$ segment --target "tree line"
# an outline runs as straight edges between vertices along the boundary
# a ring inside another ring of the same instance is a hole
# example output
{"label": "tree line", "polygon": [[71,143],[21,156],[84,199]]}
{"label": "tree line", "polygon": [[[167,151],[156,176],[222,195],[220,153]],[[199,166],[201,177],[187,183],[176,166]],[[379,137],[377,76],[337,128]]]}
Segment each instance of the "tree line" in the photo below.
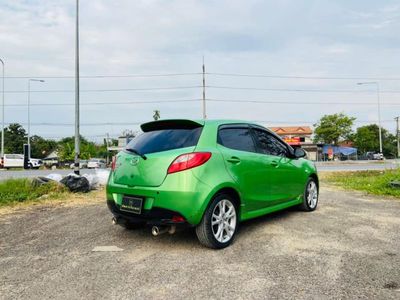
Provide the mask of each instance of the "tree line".
{"label": "tree line", "polygon": [[[356,118],[347,116],[343,113],[336,113],[338,114],[324,115],[314,126],[314,142],[319,143],[337,145],[343,142],[350,142],[358,149],[358,153],[362,155],[369,151],[379,152],[379,127],[375,124],[370,124],[353,129]],[[35,158],[44,158],[54,151],[57,151],[60,161],[73,161],[75,153],[74,150],[74,137],[67,137],[57,141],[51,139],[47,139],[34,134],[31,138],[31,156]],[[17,123],[14,123],[5,128],[5,153],[23,153],[23,144],[27,144],[27,133],[23,126]],[[81,159],[100,158],[107,157],[107,144],[105,140],[102,144],[97,144],[89,141],[81,136]],[[396,136],[392,134],[386,129],[382,127],[383,153],[386,158],[395,157],[397,153],[397,143]],[[112,140],[111,144],[116,145],[118,140]],[[135,133],[130,132],[129,135],[134,136]]]}
{"label": "tree line", "polygon": [[[343,113],[336,113],[338,114],[325,115],[313,126],[315,127],[314,134],[314,142],[327,144],[338,145],[343,142],[353,142],[354,147],[358,149],[358,153],[362,155],[370,151],[379,152],[379,126],[376,124],[371,124],[359,127],[353,130],[354,123],[356,118],[347,116]],[[384,128],[382,128],[382,145],[384,156],[388,158],[396,157],[397,151],[397,137]]]}
{"label": "tree line", "polygon": [[[37,135],[33,135],[30,140],[31,148],[31,157],[43,159],[44,158],[54,151],[57,151],[58,155],[60,161],[73,161],[75,153],[74,148],[74,137],[67,137],[57,141],[51,139],[47,139]],[[4,153],[22,154],[23,150],[23,145],[27,143],[27,133],[23,126],[17,123],[14,123],[5,128],[4,139],[5,149]],[[81,159],[99,158],[103,158],[107,157],[107,145],[105,139],[103,144],[97,144],[89,141],[81,136],[80,139]],[[115,144],[117,140],[113,140],[112,143]],[[1,131],[0,133],[0,139],[1,137]]]}

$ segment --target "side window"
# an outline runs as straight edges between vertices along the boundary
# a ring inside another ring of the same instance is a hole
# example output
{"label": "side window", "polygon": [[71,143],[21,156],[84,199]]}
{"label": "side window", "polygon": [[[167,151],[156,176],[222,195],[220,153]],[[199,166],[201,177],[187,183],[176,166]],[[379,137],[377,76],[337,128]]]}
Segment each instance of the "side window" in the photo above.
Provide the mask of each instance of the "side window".
{"label": "side window", "polygon": [[260,149],[260,152],[264,154],[272,155],[277,156],[285,156],[287,155],[288,149],[277,139],[273,136],[267,132],[262,130],[256,129],[254,129],[255,136]]}
{"label": "side window", "polygon": [[218,133],[218,143],[228,148],[243,151],[252,152],[256,152],[254,142],[252,137],[248,128],[221,128]]}

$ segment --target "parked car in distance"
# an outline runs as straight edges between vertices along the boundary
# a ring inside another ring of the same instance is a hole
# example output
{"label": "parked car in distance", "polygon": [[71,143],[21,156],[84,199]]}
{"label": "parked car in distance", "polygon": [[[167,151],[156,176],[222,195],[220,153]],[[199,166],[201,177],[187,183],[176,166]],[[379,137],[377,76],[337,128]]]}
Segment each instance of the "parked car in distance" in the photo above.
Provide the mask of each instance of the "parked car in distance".
{"label": "parked car in distance", "polygon": [[[20,154],[4,154],[4,158],[2,160],[2,167],[7,169],[14,168],[23,168],[24,166],[24,155]],[[30,158],[28,163],[28,167],[34,169],[39,169],[39,167],[43,165],[43,161],[40,159]]]}
{"label": "parked car in distance", "polygon": [[[79,164],[79,168],[82,169],[88,168],[88,160],[80,160]],[[71,169],[74,169],[75,163],[71,163],[70,166]]]}
{"label": "parked car in distance", "polygon": [[91,159],[90,159],[87,164],[87,168],[91,169],[98,168],[106,168],[106,161],[104,159],[100,159],[95,158]]}
{"label": "parked car in distance", "polygon": [[211,248],[225,248],[232,242],[238,229],[239,222],[293,206],[297,206],[306,212],[315,210],[318,202],[319,182],[316,168],[313,162],[304,159],[306,152],[300,148],[294,149],[273,132],[256,124],[240,121],[205,120],[200,121],[186,120],[162,120],[141,124],[143,133],[132,140],[126,147],[114,157],[106,191],[107,204],[113,215],[113,223],[129,228],[153,225],[152,234],[156,235],[166,232],[173,233],[177,226],[195,226],[198,239],[204,245]]}
{"label": "parked car in distance", "polygon": [[383,153],[375,152],[367,152],[366,155],[367,159],[370,160],[383,160],[384,158]]}

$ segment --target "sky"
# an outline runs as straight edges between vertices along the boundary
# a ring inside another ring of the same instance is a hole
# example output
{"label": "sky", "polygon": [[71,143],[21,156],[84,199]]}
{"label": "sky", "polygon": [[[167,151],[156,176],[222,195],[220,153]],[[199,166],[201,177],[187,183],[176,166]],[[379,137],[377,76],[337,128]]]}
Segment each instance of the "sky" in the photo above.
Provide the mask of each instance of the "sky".
{"label": "sky", "polygon": [[[314,125],[323,115],[342,112],[357,118],[355,127],[377,122],[378,118],[376,84],[357,85],[358,82],[378,82],[380,88],[381,114],[382,126],[394,133],[395,129],[394,117],[400,115],[400,5],[399,1],[341,0],[332,1],[318,0],[243,1],[145,0],[93,0],[80,2],[81,134],[91,140],[100,141],[108,134],[115,138],[125,130],[138,130],[140,123],[150,121],[156,109],[160,110],[161,118],[202,118],[202,61],[204,56],[206,72],[206,113],[208,119],[238,119],[254,121],[267,126],[302,125]],[[5,96],[5,124],[19,122],[27,127],[28,78],[46,80],[30,83],[31,134],[56,139],[74,135],[75,0],[0,0],[0,57],[6,63]]]}

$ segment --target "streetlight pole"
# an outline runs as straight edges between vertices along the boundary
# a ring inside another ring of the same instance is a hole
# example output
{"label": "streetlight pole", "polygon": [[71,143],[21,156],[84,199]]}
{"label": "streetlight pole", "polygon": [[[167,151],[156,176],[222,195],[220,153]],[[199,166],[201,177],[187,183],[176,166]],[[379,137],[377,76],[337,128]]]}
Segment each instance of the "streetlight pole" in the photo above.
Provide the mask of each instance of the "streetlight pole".
{"label": "streetlight pole", "polygon": [[5,123],[4,116],[5,97],[5,65],[4,61],[0,58],[0,62],[1,62],[3,68],[2,69],[2,129],[1,134],[2,132],[1,143],[1,152],[0,159],[3,158],[4,158],[4,151],[5,153],[4,146],[4,121]]}
{"label": "streetlight pole", "polygon": [[397,157],[400,158],[400,133],[399,120],[399,116],[398,116],[395,118],[396,122],[396,130],[397,146],[397,153],[398,151]]}
{"label": "streetlight pole", "polygon": [[203,103],[202,101],[203,107],[203,118],[204,120],[207,119],[206,110],[206,100],[205,96],[206,96],[205,77],[205,70],[204,55],[203,57],[202,72],[203,78],[202,82],[203,86],[203,95],[202,93],[203,99],[202,97]]}
{"label": "streetlight pole", "polygon": [[378,108],[378,118],[379,136],[379,143],[380,153],[383,153],[382,138],[382,133],[381,120],[380,101],[380,89],[379,82],[359,82],[358,85],[364,85],[371,84],[376,85],[377,100]]}
{"label": "streetlight pole", "polygon": [[28,140],[27,142],[29,150],[28,157],[29,159],[30,157],[30,152],[31,154],[30,147],[30,83],[33,82],[45,82],[44,80],[38,79],[29,79],[28,82]]}
{"label": "streetlight pole", "polygon": [[80,173],[79,169],[80,147],[80,141],[79,122],[80,124],[79,115],[80,111],[79,110],[79,94],[80,96],[79,89],[79,0],[76,0],[76,27],[75,56],[75,150],[74,169],[74,173],[78,175]]}

